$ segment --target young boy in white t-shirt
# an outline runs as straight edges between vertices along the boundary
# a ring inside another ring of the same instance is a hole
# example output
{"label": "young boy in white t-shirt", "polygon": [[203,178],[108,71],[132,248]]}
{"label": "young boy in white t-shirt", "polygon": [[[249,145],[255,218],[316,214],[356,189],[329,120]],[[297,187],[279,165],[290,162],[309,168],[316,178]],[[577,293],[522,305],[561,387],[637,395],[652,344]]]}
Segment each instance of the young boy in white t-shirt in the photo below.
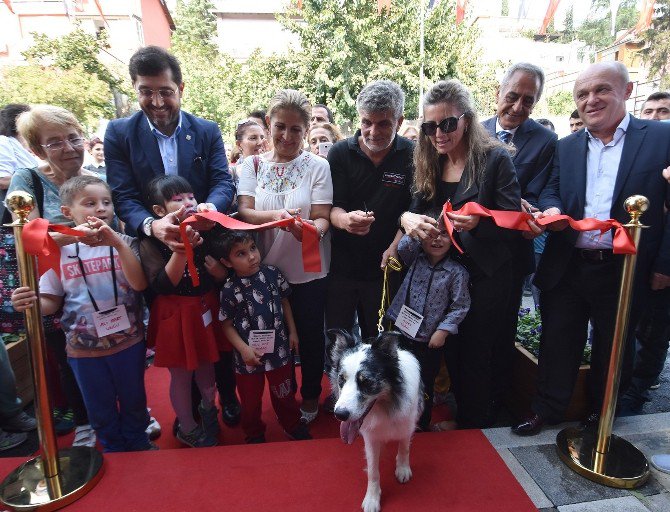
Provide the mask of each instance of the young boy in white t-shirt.
{"label": "young boy in white t-shirt", "polygon": [[[86,223],[98,232],[98,243],[91,246],[79,242],[61,248],[60,276],[51,268],[39,280],[41,311],[43,315],[53,314],[62,307],[61,325],[66,334],[68,359],[81,390],[91,424],[106,452],[150,450],[158,448],[149,440],[145,430],[149,422],[144,384],[145,346],[141,294],[148,284],[139,260],[137,240],[112,230],[109,224],[115,216],[109,186],[99,178],[91,176],[77,176],[65,182],[59,190],[63,214],[79,225]],[[36,301],[36,293],[29,288],[21,286],[12,293],[12,304],[17,311],[24,311]]]}

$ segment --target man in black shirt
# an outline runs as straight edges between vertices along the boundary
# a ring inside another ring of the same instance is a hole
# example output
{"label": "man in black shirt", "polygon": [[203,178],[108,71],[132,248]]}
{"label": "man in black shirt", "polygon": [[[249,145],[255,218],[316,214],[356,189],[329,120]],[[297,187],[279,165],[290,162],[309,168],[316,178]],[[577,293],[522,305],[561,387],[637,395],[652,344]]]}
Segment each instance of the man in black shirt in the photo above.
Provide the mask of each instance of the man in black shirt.
{"label": "man in black shirt", "polygon": [[397,255],[396,248],[402,233],[398,232],[397,218],[409,207],[413,168],[413,142],[396,134],[403,121],[404,94],[398,85],[388,80],[370,82],[357,97],[357,108],[360,119],[360,129],[351,137],[334,145],[328,155],[332,175],[334,194],[331,222],[333,229],[330,281],[326,310],[326,323],[329,328],[341,328],[351,332],[357,312],[363,338],[376,336],[384,266],[390,255]]}

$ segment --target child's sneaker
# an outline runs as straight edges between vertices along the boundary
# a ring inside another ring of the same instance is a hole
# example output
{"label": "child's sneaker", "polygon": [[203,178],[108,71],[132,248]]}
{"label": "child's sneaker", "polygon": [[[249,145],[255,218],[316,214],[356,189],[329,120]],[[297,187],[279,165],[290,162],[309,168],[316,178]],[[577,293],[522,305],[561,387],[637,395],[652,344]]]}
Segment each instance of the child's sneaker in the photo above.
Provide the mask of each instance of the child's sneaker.
{"label": "child's sneaker", "polygon": [[247,444],[259,444],[266,443],[266,439],[264,434],[259,435],[261,436],[252,437],[245,440]]}
{"label": "child's sneaker", "polygon": [[161,427],[157,420],[151,415],[149,424],[146,429],[146,432],[150,440],[152,441],[160,437],[161,433]]}
{"label": "child's sneaker", "polygon": [[205,410],[202,401],[198,407],[199,413],[201,417],[201,424],[202,428],[209,438],[217,441],[220,430],[218,420],[218,409],[213,405],[209,408]]}
{"label": "child's sneaker", "polygon": [[72,432],[75,428],[73,411],[71,409],[55,408],[53,414],[55,431],[57,435],[64,435]]}
{"label": "child's sneaker", "polygon": [[299,425],[290,432],[286,432],[286,434],[290,440],[297,441],[305,440],[309,440],[313,439],[309,432],[308,426],[304,423],[300,421]]}
{"label": "child's sneaker", "polygon": [[216,446],[218,443],[216,439],[213,439],[208,436],[200,425],[198,425],[190,432],[186,433],[182,431],[181,427],[178,427],[176,438],[185,445],[196,448]]}
{"label": "child's sneaker", "polygon": [[72,446],[78,446],[95,447],[97,439],[94,429],[92,428],[90,424],[87,424],[76,427],[75,432],[74,438]]}
{"label": "child's sneaker", "polygon": [[24,432],[16,433],[11,433],[0,430],[0,452],[11,449],[21,444],[27,440],[28,435]]}

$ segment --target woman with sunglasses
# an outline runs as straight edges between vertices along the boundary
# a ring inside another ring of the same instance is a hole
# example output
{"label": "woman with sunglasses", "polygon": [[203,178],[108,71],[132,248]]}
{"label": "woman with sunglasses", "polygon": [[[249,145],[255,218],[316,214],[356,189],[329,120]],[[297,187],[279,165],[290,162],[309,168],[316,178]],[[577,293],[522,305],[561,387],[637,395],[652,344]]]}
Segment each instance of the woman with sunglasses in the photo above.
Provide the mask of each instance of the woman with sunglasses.
{"label": "woman with sunglasses", "polygon": [[[436,83],[425,95],[423,101],[424,120],[415,153],[414,197],[409,211],[400,216],[402,229],[411,236],[422,239],[439,236],[440,232],[434,218],[421,214],[434,209],[441,210],[444,203],[450,201],[455,211],[471,200],[490,209],[520,211],[520,189],[508,149],[489,135],[479,122],[470,92],[456,79]],[[520,235],[513,231],[498,228],[490,220],[476,216],[447,213],[455,229],[455,240],[464,251],[461,261],[470,274],[471,307],[457,334],[447,339],[445,353],[458,407],[457,423],[462,428],[483,428],[491,425],[495,417],[492,383],[493,357],[499,323],[511,290],[511,255],[507,240]]]}

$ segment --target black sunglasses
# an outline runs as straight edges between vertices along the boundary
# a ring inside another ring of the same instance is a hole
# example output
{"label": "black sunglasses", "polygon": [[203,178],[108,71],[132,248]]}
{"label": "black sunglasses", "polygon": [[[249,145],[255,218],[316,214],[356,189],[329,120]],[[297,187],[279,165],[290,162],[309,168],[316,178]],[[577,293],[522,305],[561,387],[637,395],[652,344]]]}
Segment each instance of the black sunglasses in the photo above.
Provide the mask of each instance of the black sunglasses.
{"label": "black sunglasses", "polygon": [[460,117],[450,117],[443,119],[439,124],[433,121],[421,123],[421,128],[423,133],[428,136],[432,136],[436,134],[438,126],[443,133],[449,133],[455,131],[457,127],[459,120],[464,116],[464,112]]}

